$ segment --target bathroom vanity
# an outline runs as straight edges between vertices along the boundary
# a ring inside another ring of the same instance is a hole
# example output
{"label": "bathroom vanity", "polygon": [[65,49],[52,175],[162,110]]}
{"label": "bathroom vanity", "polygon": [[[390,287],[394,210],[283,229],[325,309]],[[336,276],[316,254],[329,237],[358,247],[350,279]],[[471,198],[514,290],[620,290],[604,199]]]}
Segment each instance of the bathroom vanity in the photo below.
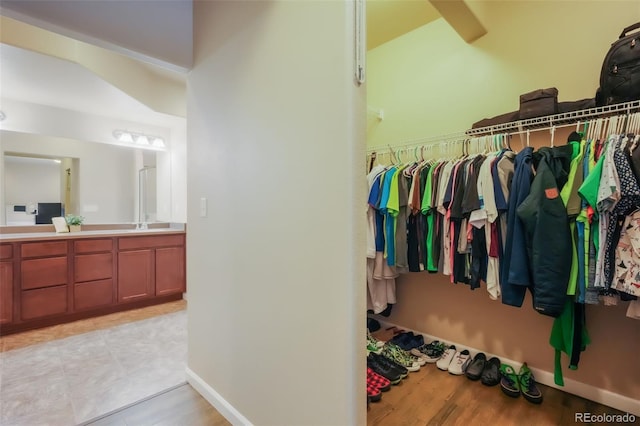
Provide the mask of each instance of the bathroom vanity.
{"label": "bathroom vanity", "polygon": [[82,232],[57,234],[49,227],[26,227],[25,232],[3,231],[0,235],[0,334],[7,334],[150,305],[162,303],[182,298],[185,291],[185,242],[186,234],[184,226],[160,225],[147,229],[115,229],[111,226],[83,226]]}

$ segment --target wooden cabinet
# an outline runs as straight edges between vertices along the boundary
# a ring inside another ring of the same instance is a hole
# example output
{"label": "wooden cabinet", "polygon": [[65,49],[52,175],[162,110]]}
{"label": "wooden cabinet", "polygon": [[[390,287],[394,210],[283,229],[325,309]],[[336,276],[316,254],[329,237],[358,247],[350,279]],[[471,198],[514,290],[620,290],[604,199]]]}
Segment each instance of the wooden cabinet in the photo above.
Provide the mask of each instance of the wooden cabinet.
{"label": "wooden cabinet", "polygon": [[133,251],[120,252],[118,255],[118,302],[128,302],[151,297],[154,295],[153,266],[154,261],[153,257],[154,253],[152,250],[137,250]]}
{"label": "wooden cabinet", "polygon": [[118,300],[124,302],[148,297],[182,293],[185,288],[185,244],[184,235],[168,235],[166,236],[152,236],[120,238],[118,243],[119,247],[118,272]]}
{"label": "wooden cabinet", "polygon": [[115,295],[113,238],[80,240],[74,241],[74,288],[73,292],[74,310],[79,311],[98,308],[112,305],[115,301]]}
{"label": "wooden cabinet", "polygon": [[[13,262],[9,261],[0,261],[0,324],[6,324],[12,322],[13,318],[13,296],[14,294],[13,289],[14,283]],[[2,246],[3,249],[6,246]]]}
{"label": "wooden cabinet", "polygon": [[36,242],[22,243],[20,249],[21,258],[20,267],[20,319],[24,321],[56,315],[64,314],[69,311],[68,294],[69,273],[68,254],[68,240],[51,242]]}
{"label": "wooden cabinet", "polygon": [[186,287],[185,268],[185,233],[88,237],[61,236],[51,240],[32,240],[0,243],[0,329],[0,334],[4,334],[51,325],[83,318],[180,299]]}
{"label": "wooden cabinet", "polygon": [[183,247],[156,248],[155,263],[156,289],[156,295],[160,295],[185,292],[185,251]]}

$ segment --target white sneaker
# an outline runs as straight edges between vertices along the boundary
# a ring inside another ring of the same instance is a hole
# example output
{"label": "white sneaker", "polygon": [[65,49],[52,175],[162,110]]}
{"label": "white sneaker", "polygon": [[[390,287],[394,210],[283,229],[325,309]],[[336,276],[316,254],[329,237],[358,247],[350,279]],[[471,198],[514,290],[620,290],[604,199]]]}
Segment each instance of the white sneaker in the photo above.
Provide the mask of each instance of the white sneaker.
{"label": "white sneaker", "polygon": [[449,373],[455,375],[460,375],[464,374],[469,363],[471,358],[468,350],[464,350],[456,353],[448,368]]}
{"label": "white sneaker", "polygon": [[448,371],[449,366],[456,354],[456,349],[454,345],[452,345],[446,349],[436,364],[438,369],[445,371]]}

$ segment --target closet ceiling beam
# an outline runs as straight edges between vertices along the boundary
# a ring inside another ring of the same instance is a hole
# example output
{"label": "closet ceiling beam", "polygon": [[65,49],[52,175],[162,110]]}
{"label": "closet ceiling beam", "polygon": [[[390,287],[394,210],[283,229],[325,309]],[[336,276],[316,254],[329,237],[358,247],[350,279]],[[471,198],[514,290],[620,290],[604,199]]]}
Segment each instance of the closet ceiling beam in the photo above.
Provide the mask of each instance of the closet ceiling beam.
{"label": "closet ceiling beam", "polygon": [[464,0],[428,0],[438,11],[441,15],[461,37],[466,43],[471,43],[478,39],[488,32],[477,17],[471,10]]}

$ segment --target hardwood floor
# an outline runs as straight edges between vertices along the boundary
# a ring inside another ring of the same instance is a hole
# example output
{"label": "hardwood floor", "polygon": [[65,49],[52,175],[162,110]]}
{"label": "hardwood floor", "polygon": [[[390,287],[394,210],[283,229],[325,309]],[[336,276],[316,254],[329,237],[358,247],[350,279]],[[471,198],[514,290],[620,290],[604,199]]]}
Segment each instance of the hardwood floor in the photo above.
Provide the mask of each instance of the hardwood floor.
{"label": "hardwood floor", "polygon": [[469,380],[463,376],[455,376],[443,371],[438,370],[436,366],[428,364],[415,373],[409,373],[409,377],[383,394],[381,402],[371,403],[368,412],[368,425],[400,426],[409,425],[546,425],[568,425],[575,424],[575,412],[589,412],[595,414],[625,414],[620,411],[539,384],[545,398],[541,405],[531,404],[522,397],[512,398],[504,395],[499,386],[489,387]]}
{"label": "hardwood floor", "polygon": [[180,386],[146,400],[137,403],[129,407],[117,411],[94,421],[89,422],[82,425],[101,426],[175,426],[179,425],[190,426],[216,426],[231,425],[228,421],[220,414],[201,396],[188,383]]}

